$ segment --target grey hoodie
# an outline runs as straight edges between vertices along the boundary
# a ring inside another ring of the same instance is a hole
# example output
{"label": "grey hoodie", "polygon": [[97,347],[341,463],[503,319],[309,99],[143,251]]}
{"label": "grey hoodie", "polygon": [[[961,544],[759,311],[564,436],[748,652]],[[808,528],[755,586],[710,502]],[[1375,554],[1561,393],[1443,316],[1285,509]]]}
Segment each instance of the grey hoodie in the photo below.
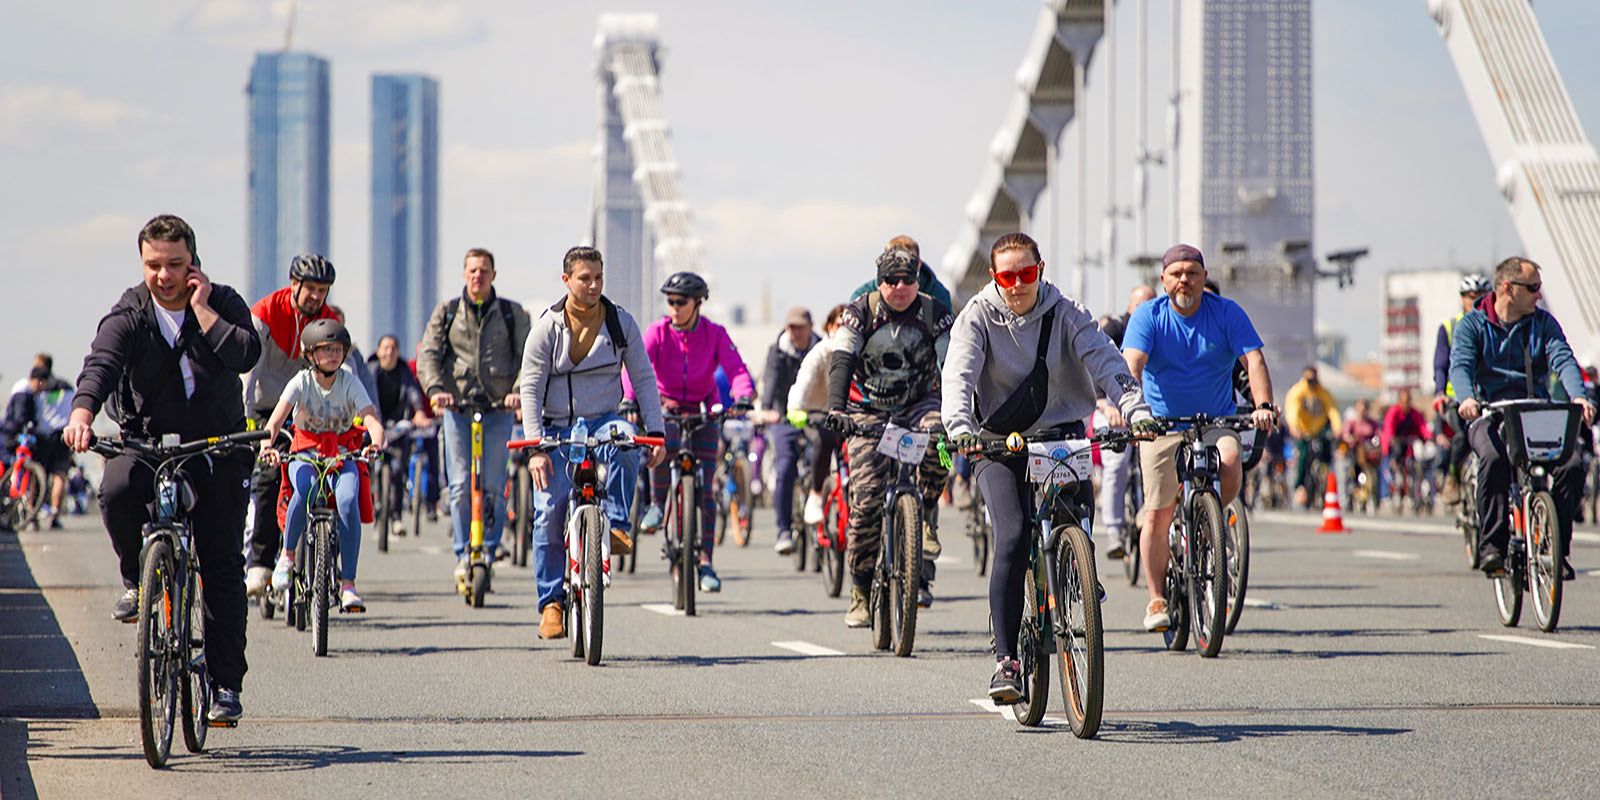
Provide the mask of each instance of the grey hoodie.
{"label": "grey hoodie", "polygon": [[664,431],[660,399],[653,370],[635,320],[622,306],[615,307],[626,342],[613,342],[608,328],[602,326],[590,351],[577,366],[569,356],[571,337],[564,310],[565,296],[535,319],[525,344],[519,380],[524,433],[529,438],[543,437],[546,422],[564,428],[580,417],[591,419],[616,411],[622,399],[621,370],[626,364],[646,432]]}
{"label": "grey hoodie", "polygon": [[1027,433],[1087,419],[1095,410],[1096,388],[1118,405],[1130,422],[1137,411],[1141,418],[1150,412],[1120,353],[1085,306],[1064,296],[1052,283],[1041,280],[1038,302],[1032,310],[1020,317],[1008,308],[992,281],[968,302],[955,321],[942,374],[943,387],[942,419],[949,436],[978,432],[975,410],[985,416],[998,409],[1034,368],[1043,316],[1052,308],[1056,309],[1046,361],[1049,372],[1049,399],[1041,417]]}

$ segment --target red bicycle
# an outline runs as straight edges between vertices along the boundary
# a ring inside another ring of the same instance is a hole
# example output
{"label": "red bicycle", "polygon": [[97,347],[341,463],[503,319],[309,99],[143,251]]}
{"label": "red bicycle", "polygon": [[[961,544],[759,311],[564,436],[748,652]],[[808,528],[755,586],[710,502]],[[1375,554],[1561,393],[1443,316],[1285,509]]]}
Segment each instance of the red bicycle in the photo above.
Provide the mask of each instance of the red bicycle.
{"label": "red bicycle", "polygon": [[823,489],[823,519],[817,526],[817,554],[823,566],[823,577],[825,589],[829,597],[840,597],[843,583],[848,542],[847,534],[849,519],[848,489],[849,479],[848,457],[845,445],[841,444],[832,474],[826,478]]}
{"label": "red bicycle", "polygon": [[36,531],[39,527],[38,514],[44,500],[48,480],[43,467],[33,456],[32,447],[36,439],[32,433],[19,434],[15,454],[0,480],[5,487],[5,512],[13,529],[19,531],[30,524]]}

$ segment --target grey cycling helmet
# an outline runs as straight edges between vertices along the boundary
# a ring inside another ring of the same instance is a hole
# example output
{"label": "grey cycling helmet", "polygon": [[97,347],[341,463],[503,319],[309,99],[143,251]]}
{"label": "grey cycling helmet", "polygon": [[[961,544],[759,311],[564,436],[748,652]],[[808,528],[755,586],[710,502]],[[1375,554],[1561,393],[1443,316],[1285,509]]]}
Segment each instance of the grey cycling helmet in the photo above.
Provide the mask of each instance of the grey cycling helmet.
{"label": "grey cycling helmet", "polygon": [[1470,274],[1463,277],[1460,282],[1458,288],[1459,294],[1482,294],[1491,291],[1491,284],[1487,278],[1478,274]]}
{"label": "grey cycling helmet", "polygon": [[347,353],[352,346],[352,339],[346,327],[335,319],[326,318],[313,321],[304,327],[301,336],[302,359],[309,365],[313,365],[311,354],[317,347],[328,344],[339,344],[345,346]]}
{"label": "grey cycling helmet", "polygon": [[673,273],[660,288],[662,294],[677,295],[705,300],[709,298],[709,290],[705,280],[695,273],[685,271]]}
{"label": "grey cycling helmet", "polygon": [[315,253],[305,253],[292,258],[288,277],[292,280],[303,281],[326,284],[333,284],[337,276],[333,264],[323,256]]}

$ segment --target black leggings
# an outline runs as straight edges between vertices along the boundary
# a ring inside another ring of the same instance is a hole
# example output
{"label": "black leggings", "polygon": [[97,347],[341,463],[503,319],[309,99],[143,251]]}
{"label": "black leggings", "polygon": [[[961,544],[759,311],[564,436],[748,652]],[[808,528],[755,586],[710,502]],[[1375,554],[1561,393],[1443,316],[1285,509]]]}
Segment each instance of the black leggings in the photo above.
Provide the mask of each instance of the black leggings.
{"label": "black leggings", "polygon": [[810,491],[820,493],[828,476],[832,474],[834,460],[838,456],[843,439],[842,434],[817,427],[818,439],[811,468]]}
{"label": "black leggings", "polygon": [[[997,659],[1017,658],[1017,643],[1024,607],[1023,586],[1029,563],[1032,532],[1032,490],[1026,479],[1026,459],[1016,458],[1003,461],[979,460],[974,467],[974,477],[989,514],[993,532],[993,564],[990,572],[989,601]],[[1078,483],[1077,502],[1091,510],[1094,502],[1092,483]],[[1086,592],[1098,592],[1097,587],[1085,587]]]}

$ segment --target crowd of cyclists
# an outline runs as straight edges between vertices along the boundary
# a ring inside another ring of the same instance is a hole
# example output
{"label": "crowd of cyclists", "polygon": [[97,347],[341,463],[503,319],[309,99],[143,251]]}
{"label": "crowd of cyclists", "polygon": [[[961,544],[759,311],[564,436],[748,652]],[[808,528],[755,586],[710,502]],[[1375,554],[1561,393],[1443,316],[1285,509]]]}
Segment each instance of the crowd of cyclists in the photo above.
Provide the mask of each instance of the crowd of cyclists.
{"label": "crowd of cyclists", "polygon": [[[1539,266],[1517,257],[1461,284],[1462,313],[1441,326],[1432,423],[1405,390],[1381,416],[1364,400],[1343,415],[1312,366],[1277,404],[1261,338],[1244,310],[1209,281],[1202,251],[1181,243],[1164,252],[1158,286],[1137,287],[1123,316],[1100,318],[1048,280],[1037,243],[1021,232],[1001,236],[988,252],[990,280],[958,309],[912,238],[896,236],[874,258],[866,284],[826,314],[819,334],[807,309],[791,309],[768,349],[758,385],[725,328],[703,314],[712,290],[702,276],[680,271],[659,287],[669,313],[643,323],[606,297],[604,256],[593,247],[573,247],[561,257],[561,300],[532,310],[495,292],[495,255],[478,247],[465,253],[462,292],[435,307],[409,365],[392,331],[364,359],[329,298],[337,273],[325,256],[303,253],[288,265],[288,285],[252,305],[202,272],[194,231],[180,218],[162,214],[137,232],[143,276],[104,316],[75,387],[35,367],[2,430],[14,438],[24,427],[55,438],[35,451],[55,477],[93,442],[92,422],[103,409],[128,438],[195,440],[259,428],[269,433],[258,454],[220,454],[188,465],[205,604],[205,648],[216,695],[211,718],[232,723],[242,712],[246,597],[284,591],[320,480],[299,454],[349,458],[328,482],[338,512],[339,606],[351,614],[367,610],[357,586],[363,522],[371,522],[369,460],[387,450],[432,466],[387,476],[389,497],[416,495],[429,516],[449,515],[458,584],[466,578],[476,540],[496,559],[504,555],[511,439],[562,439],[604,427],[662,440],[639,450],[599,446],[589,456],[605,465],[602,499],[613,554],[627,554],[664,528],[671,513],[668,454],[686,451],[700,473],[698,565],[690,579],[705,593],[723,590],[716,567],[717,469],[727,444],[717,421],[742,417],[764,430],[755,456],[771,455],[773,478],[765,493],[776,512],[775,551],[785,556],[819,536],[827,476],[848,470],[847,627],[870,627],[872,587],[884,531],[885,489],[899,470],[883,435],[884,423],[931,436],[914,472],[921,565],[916,605],[930,607],[941,551],[940,503],[955,459],[987,507],[994,538],[988,601],[996,661],[989,696],[1002,705],[1023,698],[1018,648],[1033,510],[1027,460],[987,457],[1007,437],[1080,439],[1094,429],[1128,429],[1140,444],[1126,453],[1104,450],[1098,504],[1093,483],[1078,482],[1075,501],[1100,513],[1104,556],[1118,560],[1137,548],[1149,597],[1142,623],[1149,632],[1168,629],[1168,537],[1182,490],[1177,457],[1191,420],[1233,418],[1234,426],[1202,427],[1204,445],[1214,450],[1221,503],[1263,491],[1245,480],[1245,447],[1236,429],[1251,429],[1267,455],[1256,470],[1293,487],[1277,496],[1315,506],[1334,463],[1348,464],[1347,487],[1370,481],[1375,499],[1417,490],[1408,468],[1433,457],[1450,501],[1467,451],[1476,452],[1482,569],[1492,575],[1506,567],[1508,459],[1499,427],[1480,420],[1486,403],[1516,397],[1571,398],[1592,425],[1594,405],[1558,323],[1539,307]],[[531,551],[541,638],[566,637],[566,513],[572,470],[567,451],[538,449],[523,461],[531,481]],[[125,622],[137,616],[140,531],[152,516],[149,467],[120,456],[107,461],[97,495],[125,585],[112,613]],[[1552,470],[1559,508],[1576,508],[1586,464],[1575,451],[1571,461]],[[1123,497],[1131,490],[1143,501],[1130,514]]]}

